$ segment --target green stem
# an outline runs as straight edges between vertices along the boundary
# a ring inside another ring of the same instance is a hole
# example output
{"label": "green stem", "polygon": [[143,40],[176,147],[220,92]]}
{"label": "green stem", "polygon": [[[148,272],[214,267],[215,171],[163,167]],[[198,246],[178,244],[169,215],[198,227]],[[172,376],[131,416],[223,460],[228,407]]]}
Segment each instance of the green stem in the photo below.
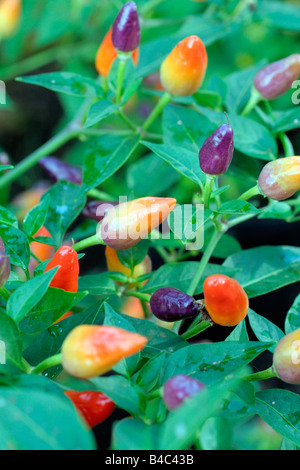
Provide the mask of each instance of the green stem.
{"label": "green stem", "polygon": [[13,182],[21,176],[28,171],[34,166],[45,156],[50,154],[59,148],[77,135],[77,131],[68,126],[34,152],[24,159],[18,164],[10,171],[4,174],[0,179],[0,188],[2,188]]}
{"label": "green stem", "polygon": [[206,180],[204,190],[203,199],[204,205],[204,209],[209,209],[210,200],[213,184],[216,176],[206,175]]}
{"label": "green stem", "polygon": [[279,132],[278,136],[282,144],[285,156],[285,157],[294,156],[295,154],[294,148],[290,140],[287,135],[283,132]]}
{"label": "green stem", "polygon": [[119,63],[117,77],[116,98],[116,104],[119,104],[121,101],[123,84],[127,62],[131,54],[119,53],[118,57],[119,59]]}
{"label": "green stem", "polygon": [[6,302],[7,302],[10,296],[10,293],[4,286],[0,288],[0,295],[5,301]]}
{"label": "green stem", "polygon": [[152,124],[155,120],[162,112],[166,105],[171,101],[172,97],[172,95],[167,92],[165,92],[162,96],[159,101],[150,114],[144,123],[142,127],[142,130],[147,130]]}
{"label": "green stem", "polygon": [[193,296],[200,280],[211,256],[212,256],[214,250],[216,246],[226,229],[224,227],[222,231],[215,230],[205,251],[199,263],[197,271],[191,283],[187,292],[188,295]]}
{"label": "green stem", "polygon": [[261,94],[253,87],[252,89],[250,98],[244,109],[242,110],[241,115],[242,116],[244,116],[250,113],[255,107],[263,98]]}
{"label": "green stem", "polygon": [[100,191],[96,189],[92,189],[87,193],[89,197],[96,199],[100,201],[112,202],[115,201],[116,198],[104,192]]}
{"label": "green stem", "polygon": [[261,195],[261,193],[259,189],[258,185],[255,186],[246,191],[241,195],[240,195],[238,199],[241,200],[247,200],[257,195]]}
{"label": "green stem", "polygon": [[61,354],[57,354],[46,359],[39,364],[31,370],[31,374],[39,374],[50,368],[61,364],[62,360],[62,356]]}
{"label": "green stem", "polygon": [[151,295],[147,294],[144,294],[140,292],[132,291],[127,291],[123,294],[126,296],[130,296],[138,298],[141,300],[147,302],[145,303],[149,303],[151,298]]}
{"label": "green stem", "polygon": [[202,321],[197,325],[195,327],[191,328],[182,334],[181,337],[186,340],[191,338],[197,335],[211,326],[212,326],[211,322],[205,320],[203,321]]}
{"label": "green stem", "polygon": [[265,370],[255,373],[245,376],[242,378],[250,382],[254,381],[263,380],[270,379],[268,378],[278,377],[273,365],[271,367]]}
{"label": "green stem", "polygon": [[84,250],[84,249],[92,246],[99,245],[99,244],[104,245],[105,243],[99,238],[98,234],[92,236],[82,240],[74,244],[72,248],[76,251],[78,252]]}

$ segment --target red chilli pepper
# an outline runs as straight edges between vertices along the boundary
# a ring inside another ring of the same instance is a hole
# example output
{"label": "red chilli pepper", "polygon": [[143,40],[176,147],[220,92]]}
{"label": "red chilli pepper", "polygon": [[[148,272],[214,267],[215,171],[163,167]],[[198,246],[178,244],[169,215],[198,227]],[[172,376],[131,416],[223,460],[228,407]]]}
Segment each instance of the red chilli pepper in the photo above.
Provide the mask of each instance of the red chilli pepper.
{"label": "red chilli pepper", "polygon": [[77,292],[78,290],[79,264],[77,252],[69,246],[63,246],[58,249],[53,258],[47,265],[45,272],[46,272],[58,266],[60,266],[53,278],[50,284],[50,287],[58,288],[64,290],[68,292]]}
{"label": "red chilli pepper", "polygon": [[92,428],[99,424],[103,422],[111,415],[115,408],[114,402],[108,397],[101,392],[93,391],[82,391],[68,390],[70,391],[65,391],[65,395],[71,400],[79,413],[82,416],[89,427]]}

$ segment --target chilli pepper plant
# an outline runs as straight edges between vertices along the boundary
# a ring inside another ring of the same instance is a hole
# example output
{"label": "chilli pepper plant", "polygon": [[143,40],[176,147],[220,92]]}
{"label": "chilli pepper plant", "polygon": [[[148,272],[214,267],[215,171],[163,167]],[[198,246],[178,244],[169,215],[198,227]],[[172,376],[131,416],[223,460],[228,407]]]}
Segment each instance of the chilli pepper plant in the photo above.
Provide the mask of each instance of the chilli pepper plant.
{"label": "chilli pepper plant", "polygon": [[294,1],[199,1],[161,0],[118,2],[51,0],[0,0],[0,320],[0,448],[23,450],[209,450],[300,449],[300,229],[300,93],[299,8]]}

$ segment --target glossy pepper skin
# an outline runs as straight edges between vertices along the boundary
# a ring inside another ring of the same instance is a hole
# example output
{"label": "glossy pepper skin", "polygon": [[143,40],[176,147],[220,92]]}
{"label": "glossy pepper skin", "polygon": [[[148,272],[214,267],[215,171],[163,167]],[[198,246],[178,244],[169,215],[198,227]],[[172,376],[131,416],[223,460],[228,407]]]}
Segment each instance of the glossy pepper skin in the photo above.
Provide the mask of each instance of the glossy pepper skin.
{"label": "glossy pepper skin", "polygon": [[254,86],[259,93],[267,100],[272,100],[282,95],[290,89],[293,82],[297,79],[300,74],[300,54],[293,54],[285,58],[270,64],[260,70],[255,77],[254,82]]}
{"label": "glossy pepper skin", "polygon": [[76,377],[83,378],[91,378],[105,373],[110,370],[122,359],[137,353],[146,345],[147,338],[136,333],[132,333],[119,328],[110,326],[85,325],[81,325],[74,328],[64,340],[61,351],[62,355],[62,364],[67,373]]}
{"label": "glossy pepper skin", "polygon": [[171,378],[164,384],[163,391],[163,400],[166,406],[170,410],[174,410],[180,406],[187,398],[195,395],[206,388],[204,384],[193,378],[192,377],[180,374],[175,376]]}
{"label": "glossy pepper skin", "polygon": [[18,26],[20,18],[22,6],[21,0],[0,0],[0,37],[4,38],[9,37],[15,32]]}
{"label": "glossy pepper skin", "polygon": [[294,156],[277,159],[266,164],[259,175],[258,184],[260,191],[266,196],[274,200],[284,200],[289,198],[300,189],[300,156]]}
{"label": "glossy pepper skin", "polygon": [[[97,72],[102,76],[106,78],[108,77],[111,68],[113,63],[117,57],[117,51],[114,46],[112,40],[112,26],[105,36],[97,51],[95,65]],[[139,50],[137,47],[132,53],[132,60],[135,66],[138,64],[139,58]]]}
{"label": "glossy pepper skin", "polygon": [[289,333],[280,339],[275,348],[273,358],[273,366],[277,374],[281,380],[287,383],[296,385],[300,385],[300,328],[297,329]]}
{"label": "glossy pepper skin", "polygon": [[107,419],[111,415],[115,408],[114,402],[108,397],[101,392],[93,391],[84,391],[66,390],[65,395],[72,401],[80,415],[82,416],[89,428],[93,428]]}
{"label": "glossy pepper skin", "polygon": [[176,200],[172,198],[145,197],[122,203],[108,210],[103,220],[101,226],[101,239],[109,246],[117,250],[122,250],[130,248],[135,245],[141,240],[148,236],[148,234],[162,223],[167,218],[169,214],[174,208],[176,204]]}
{"label": "glossy pepper skin", "polygon": [[159,289],[152,294],[150,301],[150,307],[153,314],[160,320],[172,322],[196,316],[199,310],[198,304],[196,303],[194,298],[175,288],[171,287],[164,287]]}
{"label": "glossy pepper skin", "polygon": [[201,170],[206,174],[213,175],[218,175],[226,173],[232,161],[234,149],[233,134],[233,130],[228,124],[223,124],[206,139],[199,152],[199,161]]}
{"label": "glossy pepper skin", "polygon": [[[152,272],[152,263],[150,258],[147,254],[143,261],[140,263],[134,267],[133,272],[131,272],[131,269],[127,267],[122,264],[118,257],[117,251],[113,249],[108,246],[106,246],[105,250],[105,254],[108,271],[116,271],[124,274],[129,278],[135,279],[142,275]],[[128,285],[133,287],[134,282]]]}
{"label": "glossy pepper skin", "polygon": [[248,296],[242,287],[236,280],[224,275],[218,274],[209,276],[205,279],[203,287],[204,299],[204,304],[207,311],[213,322],[219,325],[226,326],[235,326],[246,317],[249,306]]}
{"label": "glossy pepper skin", "polygon": [[139,21],[136,4],[132,1],[125,4],[120,11],[115,20],[112,27],[112,42],[114,46],[117,50],[125,53],[134,51],[139,46],[140,42],[140,28]]}
{"label": "glossy pepper skin", "polygon": [[50,287],[58,288],[70,292],[78,292],[79,263],[78,258],[78,253],[69,246],[61,246],[57,251],[54,256],[52,260],[50,260],[45,269],[45,273],[46,272],[57,266],[60,266],[53,278],[50,284]]}
{"label": "glossy pepper skin", "polygon": [[160,80],[163,87],[167,92],[174,96],[187,96],[191,95],[197,91],[203,82],[206,72],[208,60],[205,46],[199,37],[192,35],[179,42],[163,62],[160,69]]}
{"label": "glossy pepper skin", "polygon": [[82,181],[82,173],[81,169],[75,166],[69,164],[54,157],[48,156],[50,157],[45,157],[40,160],[40,164],[41,166],[51,178],[53,180],[56,182],[60,180],[64,180],[69,181],[75,184],[81,185]]}
{"label": "glossy pepper skin", "polygon": [[1,238],[0,239],[0,287],[3,287],[6,283],[10,275],[10,271],[11,271],[9,258],[5,253],[5,247],[3,242]]}

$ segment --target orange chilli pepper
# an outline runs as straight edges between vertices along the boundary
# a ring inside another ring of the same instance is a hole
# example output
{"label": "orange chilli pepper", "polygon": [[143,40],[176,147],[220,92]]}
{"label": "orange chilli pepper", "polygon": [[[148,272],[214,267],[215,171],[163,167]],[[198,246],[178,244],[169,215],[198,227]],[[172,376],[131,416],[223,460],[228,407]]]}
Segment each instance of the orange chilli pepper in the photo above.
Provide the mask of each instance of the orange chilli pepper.
{"label": "orange chilli pepper", "polygon": [[20,18],[22,6],[21,0],[0,0],[0,37],[9,37],[14,33],[17,28]]}
{"label": "orange chilli pepper", "polygon": [[64,340],[61,351],[62,355],[62,364],[67,373],[76,377],[83,378],[91,378],[105,373],[112,369],[119,361],[140,351],[146,344],[147,338],[139,334],[129,332],[113,326],[81,325],[74,328]]}
{"label": "orange chilli pepper", "polygon": [[235,326],[245,318],[247,314],[249,306],[248,296],[242,287],[236,280],[225,275],[217,274],[206,278],[203,285],[204,301],[205,307],[213,322],[219,325],[226,326]]}
{"label": "orange chilli pepper", "polygon": [[289,198],[300,189],[300,156],[289,156],[291,157],[280,158],[266,164],[259,175],[258,184],[260,191],[266,196],[274,200],[284,200]]}
{"label": "orange chilli pepper", "polygon": [[163,87],[169,94],[176,96],[186,96],[191,95],[197,91],[203,82],[206,72],[208,60],[207,54],[205,46],[200,38],[194,35],[192,35],[179,42],[163,62],[160,69],[160,80]]}
{"label": "orange chilli pepper", "polygon": [[50,287],[58,288],[70,292],[77,292],[78,290],[79,264],[77,252],[70,246],[63,246],[58,249],[53,258],[47,265],[45,271],[46,272],[50,270],[55,267],[60,266],[53,278],[50,284]]}
{"label": "orange chilli pepper", "polygon": [[[109,74],[112,65],[118,55],[112,41],[112,26],[108,32],[105,36],[97,52],[95,65],[98,72],[102,76],[107,78]],[[139,50],[137,47],[132,53],[132,59],[135,66],[138,64],[139,58]]]}

